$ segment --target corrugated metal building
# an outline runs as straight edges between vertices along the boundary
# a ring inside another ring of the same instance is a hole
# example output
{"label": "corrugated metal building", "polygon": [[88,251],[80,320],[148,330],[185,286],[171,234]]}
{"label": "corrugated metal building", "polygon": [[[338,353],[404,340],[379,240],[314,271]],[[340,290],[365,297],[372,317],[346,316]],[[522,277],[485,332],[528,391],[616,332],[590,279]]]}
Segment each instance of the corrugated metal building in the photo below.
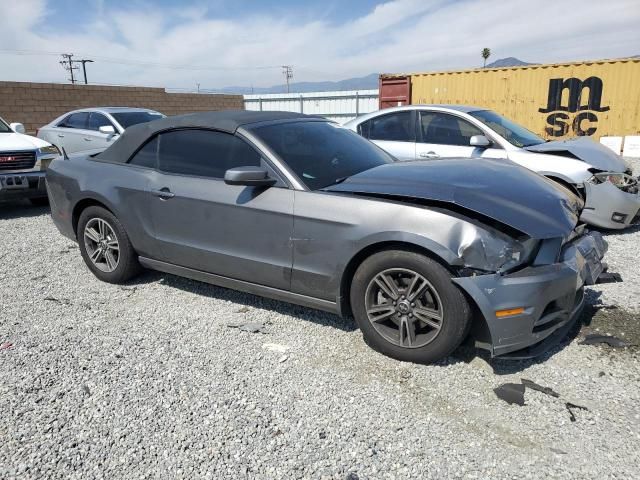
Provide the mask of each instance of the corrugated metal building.
{"label": "corrugated metal building", "polygon": [[380,101],[381,108],[404,103],[419,104],[458,104],[473,105],[494,110],[547,138],[558,138],[587,135],[598,139],[603,136],[640,135],[640,58],[623,59],[499,68],[381,76]]}
{"label": "corrugated metal building", "polygon": [[244,95],[245,110],[264,111],[288,111],[323,116],[340,123],[344,123],[360,115],[374,111],[378,109],[378,90],[362,90],[358,91],[341,91],[323,92]]}

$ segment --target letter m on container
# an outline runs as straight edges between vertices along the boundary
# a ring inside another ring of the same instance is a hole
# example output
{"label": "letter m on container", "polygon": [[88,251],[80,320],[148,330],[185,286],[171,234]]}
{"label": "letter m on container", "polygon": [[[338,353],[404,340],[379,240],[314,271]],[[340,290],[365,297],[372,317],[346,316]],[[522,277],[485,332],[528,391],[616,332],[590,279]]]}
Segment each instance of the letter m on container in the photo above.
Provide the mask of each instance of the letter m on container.
{"label": "letter m on container", "polygon": [[[590,136],[596,132],[598,118],[594,112],[604,112],[609,110],[609,106],[602,106],[603,81],[598,77],[592,76],[583,81],[577,78],[570,78],[566,79],[560,78],[550,79],[549,84],[548,99],[546,108],[539,108],[540,113],[550,113],[546,120],[548,125],[545,129],[546,133],[553,137],[561,137],[567,134],[570,127],[577,136]],[[578,113],[571,123],[569,114]],[[566,102],[563,103],[563,94],[567,90]],[[588,89],[588,96],[584,96],[585,89]],[[585,128],[584,122],[589,122]]]}

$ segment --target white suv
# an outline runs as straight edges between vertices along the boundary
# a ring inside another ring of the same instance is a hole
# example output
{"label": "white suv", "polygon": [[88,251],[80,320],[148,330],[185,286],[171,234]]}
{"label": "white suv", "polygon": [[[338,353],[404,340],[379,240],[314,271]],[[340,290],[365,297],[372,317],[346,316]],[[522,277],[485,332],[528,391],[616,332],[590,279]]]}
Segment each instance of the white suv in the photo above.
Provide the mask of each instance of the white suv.
{"label": "white suv", "polygon": [[26,135],[24,127],[21,123],[13,123],[9,125],[0,117],[0,200],[7,200],[19,198],[26,198],[35,204],[45,204],[47,200],[45,177],[46,169],[50,162],[59,155],[59,149],[47,142],[32,136]]}
{"label": "white suv", "polygon": [[166,117],[157,111],[139,108],[119,107],[99,107],[72,111],[64,114],[38,130],[37,136],[57,146],[60,150],[64,149],[67,154],[83,151],[98,149],[105,149],[111,145],[125,129],[133,125]]}

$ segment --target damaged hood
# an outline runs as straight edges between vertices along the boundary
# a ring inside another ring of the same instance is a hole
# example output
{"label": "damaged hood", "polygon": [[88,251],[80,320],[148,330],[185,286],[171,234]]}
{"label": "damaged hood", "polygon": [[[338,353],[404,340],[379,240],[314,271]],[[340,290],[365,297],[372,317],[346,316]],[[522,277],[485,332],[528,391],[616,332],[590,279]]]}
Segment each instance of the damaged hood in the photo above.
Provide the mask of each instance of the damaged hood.
{"label": "damaged hood", "polygon": [[566,237],[576,226],[582,203],[578,198],[563,188],[531,171],[506,160],[485,160],[453,159],[436,161],[397,162],[380,166],[360,173],[348,178],[343,182],[323,189],[332,192],[344,192],[449,203],[462,207],[512,227],[535,239]]}
{"label": "damaged hood", "polygon": [[627,170],[628,166],[621,156],[618,155],[609,148],[586,137],[578,137],[570,139],[546,142],[541,144],[525,147],[526,150],[534,152],[551,154],[556,153],[566,152],[602,171],[623,173]]}

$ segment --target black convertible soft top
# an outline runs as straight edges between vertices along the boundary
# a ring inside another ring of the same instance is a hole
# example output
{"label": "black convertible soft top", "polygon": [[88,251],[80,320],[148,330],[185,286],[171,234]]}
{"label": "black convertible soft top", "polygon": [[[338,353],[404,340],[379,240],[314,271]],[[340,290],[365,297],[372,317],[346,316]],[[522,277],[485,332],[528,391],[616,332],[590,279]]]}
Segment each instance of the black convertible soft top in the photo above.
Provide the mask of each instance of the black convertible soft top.
{"label": "black convertible soft top", "polygon": [[326,120],[319,117],[289,112],[267,111],[224,110],[220,111],[202,112],[168,117],[141,124],[134,125],[126,129],[119,139],[103,152],[96,156],[94,160],[117,163],[127,162],[140,146],[156,133],[177,128],[204,128],[218,130],[234,134],[239,127],[250,124],[280,120],[294,120],[298,119],[315,120]]}

